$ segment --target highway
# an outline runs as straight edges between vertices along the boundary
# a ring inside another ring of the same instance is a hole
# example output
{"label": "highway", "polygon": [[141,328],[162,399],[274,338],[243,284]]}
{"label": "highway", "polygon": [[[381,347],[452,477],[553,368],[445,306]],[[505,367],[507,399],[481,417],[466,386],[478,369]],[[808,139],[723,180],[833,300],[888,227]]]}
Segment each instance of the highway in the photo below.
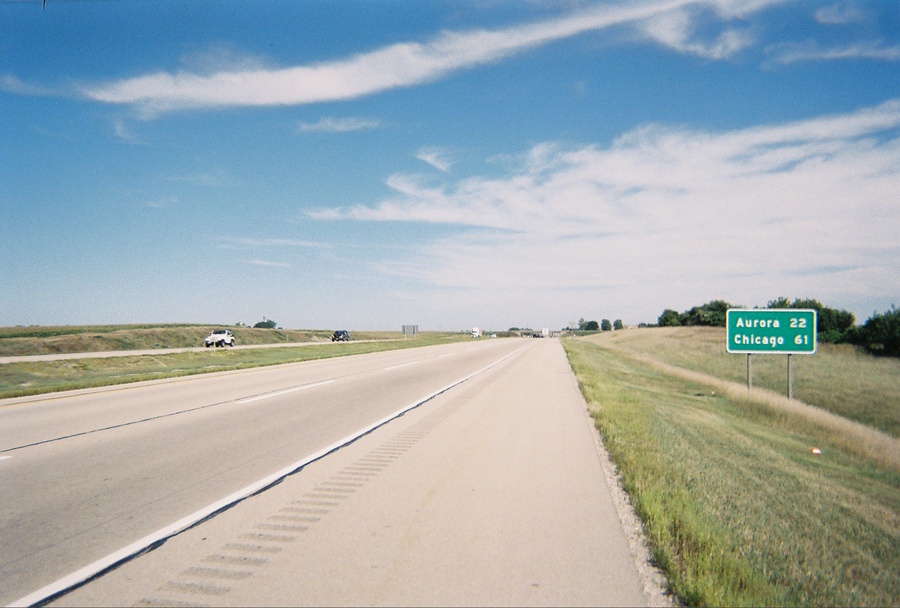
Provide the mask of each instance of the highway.
{"label": "highway", "polygon": [[[96,605],[206,603],[218,605],[357,604],[645,604],[647,598],[598,463],[595,443],[558,340],[482,340],[481,341],[363,355],[44,397],[0,401],[0,491],[4,504],[0,518],[0,603],[35,603],[123,559],[125,564],[56,599],[62,605]],[[132,560],[141,543],[155,545],[166,543]],[[195,572],[202,580],[181,581],[184,572]],[[226,547],[210,553],[214,536]],[[271,564],[255,572],[246,564]],[[297,579],[297,569],[314,574]]]}

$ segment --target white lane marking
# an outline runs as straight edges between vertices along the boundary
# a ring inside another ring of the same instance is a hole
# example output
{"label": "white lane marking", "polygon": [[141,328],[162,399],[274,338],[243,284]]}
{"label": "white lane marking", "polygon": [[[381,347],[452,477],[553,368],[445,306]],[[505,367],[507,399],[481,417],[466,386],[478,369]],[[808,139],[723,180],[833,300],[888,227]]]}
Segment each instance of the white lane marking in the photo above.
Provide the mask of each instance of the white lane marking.
{"label": "white lane marking", "polygon": [[0,456],[0,461],[13,458],[11,457],[13,456]]}
{"label": "white lane marking", "polygon": [[241,399],[237,400],[236,403],[243,404],[264,399],[276,397],[294,392],[313,388],[332,383],[336,380],[328,380],[320,382],[296,387],[288,389]]}
{"label": "white lane marking", "polygon": [[418,364],[418,361],[412,361],[414,362],[410,362],[393,366],[388,367],[383,369],[382,371],[388,371],[401,368]]}
{"label": "white lane marking", "polygon": [[69,589],[83,583],[115,566],[132,558],[155,544],[173,537],[221,511],[263,490],[315,461],[369,433],[381,426],[499,364],[528,347],[520,347],[481,369],[465,376],[441,388],[319,451],[226,497],[146,536],[141,539],[9,604],[10,607],[23,607],[36,605]]}

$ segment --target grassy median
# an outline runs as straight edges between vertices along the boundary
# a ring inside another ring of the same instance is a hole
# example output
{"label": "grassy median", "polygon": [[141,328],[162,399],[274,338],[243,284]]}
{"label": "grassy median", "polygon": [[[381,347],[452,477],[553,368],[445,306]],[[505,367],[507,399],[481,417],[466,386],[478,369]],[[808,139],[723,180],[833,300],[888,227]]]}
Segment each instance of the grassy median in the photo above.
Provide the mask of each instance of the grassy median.
{"label": "grassy median", "polygon": [[0,398],[24,396],[59,391],[113,385],[126,383],[256,367],[438,344],[470,339],[467,334],[437,333],[428,332],[409,339],[386,339],[364,342],[332,343],[316,343],[295,347],[288,346],[276,348],[240,349],[217,348],[196,352],[135,356],[125,356],[32,362],[19,362],[0,365]]}
{"label": "grassy median", "polygon": [[[654,557],[666,574],[674,594],[689,605],[898,605],[900,594],[900,475],[895,454],[868,457],[866,449],[847,449],[859,437],[876,437],[896,453],[897,440],[885,433],[851,424],[844,432],[831,415],[820,421],[784,408],[775,400],[721,390],[720,386],[689,379],[647,360],[647,352],[668,357],[714,377],[718,372],[717,363],[700,364],[708,345],[698,336],[625,333],[618,340],[631,340],[631,352],[610,349],[603,340],[564,340],[571,363],[609,451],[646,530]],[[875,407],[867,403],[844,403],[847,408],[863,409]],[[876,407],[895,410],[900,406],[895,400]],[[874,415],[891,421],[897,414],[893,411]],[[885,379],[893,391],[900,378]],[[829,380],[810,377],[809,382]]]}

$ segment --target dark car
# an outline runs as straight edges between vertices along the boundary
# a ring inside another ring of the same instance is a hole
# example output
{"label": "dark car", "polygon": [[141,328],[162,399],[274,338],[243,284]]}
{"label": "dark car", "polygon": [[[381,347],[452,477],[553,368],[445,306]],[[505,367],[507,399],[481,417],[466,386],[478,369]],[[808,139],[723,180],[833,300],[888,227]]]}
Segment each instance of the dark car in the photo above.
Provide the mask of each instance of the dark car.
{"label": "dark car", "polygon": [[331,340],[333,341],[350,341],[349,333],[345,330],[338,330],[333,333]]}

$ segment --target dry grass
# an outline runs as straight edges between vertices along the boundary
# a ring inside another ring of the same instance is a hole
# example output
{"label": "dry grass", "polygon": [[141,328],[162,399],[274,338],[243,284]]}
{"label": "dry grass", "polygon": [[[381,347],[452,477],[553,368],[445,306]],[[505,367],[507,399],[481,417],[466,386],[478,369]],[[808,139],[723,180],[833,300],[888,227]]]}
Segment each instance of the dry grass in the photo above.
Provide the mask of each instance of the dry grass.
{"label": "dry grass", "polygon": [[814,428],[833,433],[831,441],[842,449],[868,459],[892,470],[900,472],[900,441],[874,428],[837,415],[820,408],[811,406],[765,389],[753,388],[748,391],[746,385],[724,380],[702,373],[684,369],[658,361],[649,357],[627,353],[631,357],[665,373],[713,388],[717,392],[737,402],[770,409],[774,413],[793,419],[794,423],[784,422],[797,430]]}
{"label": "dry grass", "polygon": [[[797,400],[840,416],[878,429],[896,438],[900,437],[900,359],[871,356],[850,345],[820,344],[816,355],[798,355],[793,357],[794,396]],[[645,357],[686,370],[699,372],[746,387],[746,356],[726,353],[724,328],[684,327],[638,329],[603,333],[586,339],[601,345]],[[782,355],[753,355],[753,385],[777,395],[787,395],[786,357]]]}

